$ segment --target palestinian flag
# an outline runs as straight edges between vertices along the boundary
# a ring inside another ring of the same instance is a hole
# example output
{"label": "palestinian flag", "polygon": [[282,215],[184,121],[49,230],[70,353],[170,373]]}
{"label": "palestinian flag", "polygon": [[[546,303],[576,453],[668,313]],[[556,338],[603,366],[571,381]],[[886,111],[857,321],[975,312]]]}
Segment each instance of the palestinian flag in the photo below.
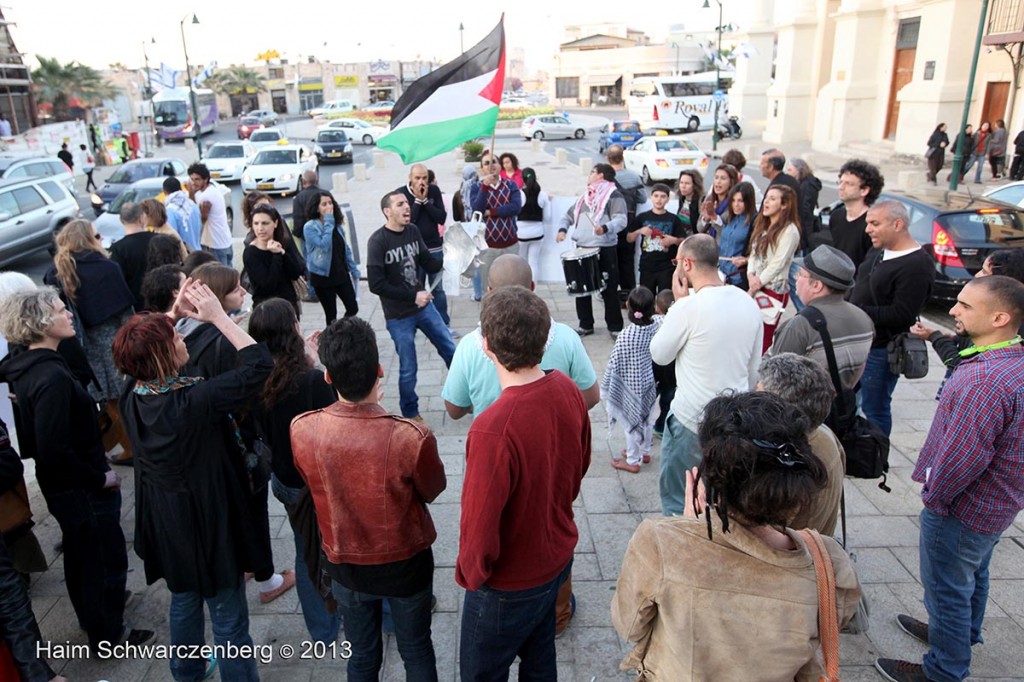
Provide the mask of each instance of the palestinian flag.
{"label": "palestinian flag", "polygon": [[417,80],[405,91],[392,110],[391,131],[378,141],[377,147],[397,152],[406,164],[422,161],[451,150],[465,141],[492,134],[495,128],[504,84],[505,56],[503,18],[486,38],[453,61]]}

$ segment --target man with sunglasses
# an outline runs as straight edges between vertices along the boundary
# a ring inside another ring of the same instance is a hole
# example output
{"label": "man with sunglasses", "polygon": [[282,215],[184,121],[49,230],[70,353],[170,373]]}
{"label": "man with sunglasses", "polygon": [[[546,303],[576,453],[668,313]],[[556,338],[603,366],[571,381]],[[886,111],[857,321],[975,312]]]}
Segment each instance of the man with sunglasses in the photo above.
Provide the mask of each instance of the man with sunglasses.
{"label": "man with sunglasses", "polygon": [[488,282],[490,265],[498,256],[508,253],[519,255],[517,218],[523,205],[523,196],[514,181],[500,177],[500,161],[490,152],[485,152],[481,159],[481,168],[479,180],[474,182],[470,190],[470,203],[472,212],[482,212],[486,226],[485,237],[488,248],[480,254],[480,274],[482,282]]}

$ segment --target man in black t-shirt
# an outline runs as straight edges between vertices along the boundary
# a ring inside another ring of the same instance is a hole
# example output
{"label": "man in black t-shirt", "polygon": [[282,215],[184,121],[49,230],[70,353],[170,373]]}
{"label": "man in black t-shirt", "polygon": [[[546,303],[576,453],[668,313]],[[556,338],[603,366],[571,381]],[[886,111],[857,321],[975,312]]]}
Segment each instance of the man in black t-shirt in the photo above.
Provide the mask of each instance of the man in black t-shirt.
{"label": "man in black t-shirt", "polygon": [[884,179],[876,166],[859,159],[854,159],[844,163],[839,172],[838,194],[843,206],[836,209],[829,218],[829,228],[834,246],[848,256],[858,268],[864,260],[865,255],[872,247],[872,243],[866,232],[868,208],[876,201],[884,186]]}
{"label": "man in black t-shirt", "polygon": [[121,207],[119,216],[125,231],[125,236],[113,243],[109,251],[110,259],[119,265],[126,282],[134,298],[134,305],[136,312],[145,309],[145,300],[141,293],[142,282],[147,270],[149,243],[156,234],[144,229],[142,223],[142,208],[140,204],[128,202]]}
{"label": "man in black t-shirt", "polygon": [[417,377],[417,355],[415,339],[417,329],[423,332],[438,351],[446,366],[450,366],[455,347],[451,334],[432,302],[433,296],[418,278],[419,268],[439,279],[443,266],[442,261],[433,258],[417,227],[410,223],[411,209],[404,193],[398,189],[382,197],[381,208],[388,222],[369,237],[367,249],[367,274],[370,291],[380,297],[388,331],[395,345],[399,358],[399,397],[402,416],[422,422],[415,388]]}
{"label": "man in black t-shirt", "polygon": [[866,256],[857,274],[855,286],[850,295],[850,302],[864,310],[875,324],[875,337],[860,381],[859,392],[861,408],[866,418],[876,424],[888,435],[892,430],[891,397],[900,376],[890,371],[887,348],[888,342],[901,333],[909,331],[929,298],[935,276],[935,263],[908,232],[909,215],[905,206],[897,200],[885,200],[872,207],[867,214],[867,232],[873,247]]}
{"label": "man in black t-shirt", "polygon": [[639,283],[656,294],[661,290],[672,288],[672,277],[675,267],[672,261],[676,254],[678,245],[687,235],[683,221],[674,213],[668,212],[665,208],[672,192],[668,186],[658,183],[653,186],[650,192],[650,198],[653,206],[651,210],[636,215],[628,229],[626,240],[631,245],[641,238],[641,254],[639,264]]}

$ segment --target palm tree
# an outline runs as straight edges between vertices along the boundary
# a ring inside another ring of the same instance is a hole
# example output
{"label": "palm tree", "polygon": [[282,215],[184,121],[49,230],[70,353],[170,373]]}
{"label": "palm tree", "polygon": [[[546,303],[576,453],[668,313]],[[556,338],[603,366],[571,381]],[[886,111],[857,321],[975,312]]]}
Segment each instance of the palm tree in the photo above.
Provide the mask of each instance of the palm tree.
{"label": "palm tree", "polygon": [[243,65],[233,65],[212,75],[206,82],[215,92],[231,95],[247,95],[267,91],[266,78],[255,70]]}
{"label": "palm tree", "polygon": [[77,62],[62,64],[55,58],[49,58],[38,55],[39,67],[30,73],[36,93],[37,101],[52,104],[54,121],[67,121],[73,118],[71,111],[71,99],[80,99],[87,108],[116,93],[116,89],[104,80],[100,73],[93,68]]}

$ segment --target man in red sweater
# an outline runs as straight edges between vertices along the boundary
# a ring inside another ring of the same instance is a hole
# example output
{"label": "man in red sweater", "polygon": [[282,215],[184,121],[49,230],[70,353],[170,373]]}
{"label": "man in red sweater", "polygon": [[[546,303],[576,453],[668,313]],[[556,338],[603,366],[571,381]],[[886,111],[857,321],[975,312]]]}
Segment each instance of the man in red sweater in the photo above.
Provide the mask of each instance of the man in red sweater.
{"label": "man in red sweater", "polygon": [[557,370],[545,371],[539,367],[551,324],[548,308],[539,297],[519,285],[492,290],[484,299],[480,317],[484,351],[495,364],[502,392],[497,401],[475,419],[468,436],[456,581],[466,589],[460,647],[460,667],[462,680],[503,679],[517,655],[520,659],[520,679],[555,679],[555,609],[557,592],[569,573],[578,536],[572,508],[591,457],[591,428],[585,400],[573,381]]}

